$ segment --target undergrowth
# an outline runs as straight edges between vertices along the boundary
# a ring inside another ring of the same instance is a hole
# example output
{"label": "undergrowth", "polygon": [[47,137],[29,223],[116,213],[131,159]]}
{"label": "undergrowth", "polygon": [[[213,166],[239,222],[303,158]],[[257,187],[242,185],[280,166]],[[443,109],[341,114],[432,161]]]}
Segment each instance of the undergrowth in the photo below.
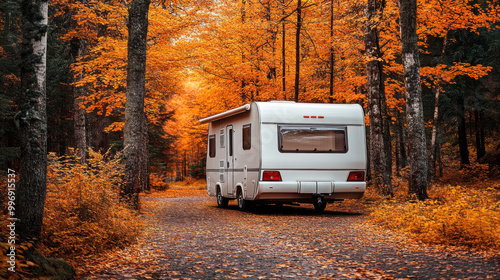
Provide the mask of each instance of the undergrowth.
{"label": "undergrowth", "polygon": [[58,158],[50,154],[47,178],[47,192],[44,217],[42,239],[42,251],[48,255],[60,257],[71,260],[87,255],[94,254],[117,247],[122,247],[136,239],[141,232],[142,228],[141,220],[136,213],[120,202],[119,191],[123,176],[123,167],[118,156],[111,157],[107,154],[103,154],[89,150],[87,165],[76,164],[75,154]]}
{"label": "undergrowth", "polygon": [[[436,244],[460,246],[482,249],[500,249],[500,191],[487,178],[481,177],[482,180],[467,178],[463,171],[458,173],[456,184],[444,184],[436,185],[428,190],[429,199],[424,201],[416,201],[408,200],[406,196],[407,187],[404,182],[396,180],[395,196],[391,199],[383,199],[374,194],[369,194],[370,200],[377,201],[368,217],[370,221],[383,227],[406,233],[416,239],[427,243]],[[481,166],[474,168],[474,173],[479,172],[485,168]]]}

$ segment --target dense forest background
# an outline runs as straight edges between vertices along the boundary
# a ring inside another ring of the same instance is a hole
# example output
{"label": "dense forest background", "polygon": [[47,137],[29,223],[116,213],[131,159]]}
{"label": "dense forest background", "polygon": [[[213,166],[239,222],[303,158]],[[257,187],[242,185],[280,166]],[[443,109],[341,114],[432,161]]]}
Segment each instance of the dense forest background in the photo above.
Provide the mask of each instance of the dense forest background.
{"label": "dense forest background", "polygon": [[[370,99],[367,82],[367,62],[375,61],[379,70],[383,105],[382,118],[386,124],[392,175],[404,174],[408,149],[404,127],[405,97],[397,1],[368,1],[375,4],[372,15],[367,14],[366,1],[299,1],[295,0],[189,1],[152,1],[149,13],[145,109],[148,125],[150,165],[154,180],[169,180],[203,176],[206,141],[206,127],[198,124],[197,119],[253,101],[284,100],[313,102],[360,103],[365,109],[369,126]],[[500,33],[498,29],[499,5],[494,1],[441,1],[427,0],[418,2],[418,32],[421,61],[422,96],[429,155],[432,143],[436,143],[436,172],[439,177],[446,168],[456,169],[476,162],[487,153],[498,150],[500,77]],[[127,59],[127,1],[55,0],[49,3],[47,62],[47,82],[48,151],[59,156],[65,155],[72,148],[119,152],[123,147],[123,137]],[[0,5],[0,144],[0,165],[2,170],[18,166],[20,138],[15,120],[20,88],[21,1],[1,0]],[[368,49],[366,34],[375,29],[376,46]]]}
{"label": "dense forest background", "polygon": [[[0,235],[15,240],[19,246],[13,249],[4,240],[0,241],[1,267],[7,266],[7,251],[17,251],[16,268],[40,266],[31,261],[34,245],[45,255],[65,258],[78,265],[82,260],[135,242],[144,230],[143,216],[155,209],[140,209],[140,195],[206,195],[204,177],[207,126],[198,124],[199,119],[254,101],[285,100],[300,102],[361,104],[365,111],[369,157],[368,188],[361,202],[369,209],[368,220],[387,228],[412,234],[424,242],[489,249],[499,249],[500,131],[500,2],[484,0],[224,0],[220,1],[164,0],[101,1],[95,0],[0,0],[0,178],[9,179],[0,198]],[[182,180],[182,188],[170,188],[169,182]],[[14,219],[17,223],[15,232],[5,225]],[[341,206],[353,207],[353,201],[345,201]]]}

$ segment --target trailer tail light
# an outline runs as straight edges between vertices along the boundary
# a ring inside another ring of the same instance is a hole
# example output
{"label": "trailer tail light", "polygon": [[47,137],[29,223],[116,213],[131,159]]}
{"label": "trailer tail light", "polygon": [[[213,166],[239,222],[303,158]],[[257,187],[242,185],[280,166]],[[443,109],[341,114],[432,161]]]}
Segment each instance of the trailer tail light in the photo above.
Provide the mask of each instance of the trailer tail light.
{"label": "trailer tail light", "polygon": [[282,181],[281,176],[279,171],[264,171],[263,176],[263,181]]}
{"label": "trailer tail light", "polygon": [[350,171],[347,181],[364,181],[364,175],[365,175],[364,171],[352,171],[351,173]]}

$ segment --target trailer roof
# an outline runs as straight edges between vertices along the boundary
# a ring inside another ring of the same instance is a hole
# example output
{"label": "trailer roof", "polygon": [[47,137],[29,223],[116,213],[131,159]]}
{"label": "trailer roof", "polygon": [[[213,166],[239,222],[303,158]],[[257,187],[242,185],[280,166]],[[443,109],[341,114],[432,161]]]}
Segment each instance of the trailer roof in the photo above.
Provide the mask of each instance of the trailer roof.
{"label": "trailer roof", "polygon": [[362,107],[358,104],[342,104],[320,103],[298,103],[291,101],[286,102],[272,101],[270,102],[256,102],[249,104],[218,114],[199,120],[201,124],[212,122],[242,113],[251,110],[252,104],[256,105],[260,118],[260,122],[265,123],[321,123],[353,125],[364,125],[364,113]]}

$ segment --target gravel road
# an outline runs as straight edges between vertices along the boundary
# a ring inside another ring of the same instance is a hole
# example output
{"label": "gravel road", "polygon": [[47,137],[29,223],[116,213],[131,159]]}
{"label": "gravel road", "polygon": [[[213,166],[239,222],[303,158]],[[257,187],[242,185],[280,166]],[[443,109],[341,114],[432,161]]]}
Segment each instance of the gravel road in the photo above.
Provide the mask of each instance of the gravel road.
{"label": "gravel road", "polygon": [[214,197],[200,196],[200,197],[162,198],[146,197],[143,202],[147,232],[138,245],[120,251],[105,261],[105,266],[83,274],[82,279],[500,279],[500,262],[498,257],[488,257],[481,253],[462,249],[430,246],[415,242],[391,232],[369,225],[363,212],[340,211],[333,205],[329,205],[322,214],[313,213],[313,205],[289,206],[261,206],[247,212],[239,212],[234,201],[225,209],[217,208]]}

